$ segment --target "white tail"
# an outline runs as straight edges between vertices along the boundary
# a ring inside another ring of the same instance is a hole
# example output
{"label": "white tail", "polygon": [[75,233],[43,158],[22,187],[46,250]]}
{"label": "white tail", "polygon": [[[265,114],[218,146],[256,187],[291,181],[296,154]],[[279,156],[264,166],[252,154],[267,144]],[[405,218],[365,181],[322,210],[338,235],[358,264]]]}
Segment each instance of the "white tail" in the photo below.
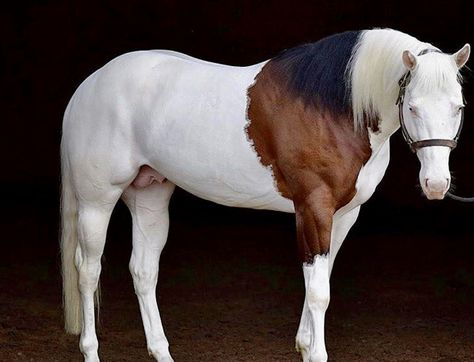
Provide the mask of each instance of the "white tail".
{"label": "white tail", "polygon": [[76,334],[80,334],[82,325],[81,303],[78,282],[78,273],[75,264],[75,257],[78,240],[77,233],[77,202],[73,190],[70,177],[70,171],[67,159],[62,148],[61,154],[62,191],[61,198],[61,252],[63,285],[63,301],[65,329],[67,333]]}

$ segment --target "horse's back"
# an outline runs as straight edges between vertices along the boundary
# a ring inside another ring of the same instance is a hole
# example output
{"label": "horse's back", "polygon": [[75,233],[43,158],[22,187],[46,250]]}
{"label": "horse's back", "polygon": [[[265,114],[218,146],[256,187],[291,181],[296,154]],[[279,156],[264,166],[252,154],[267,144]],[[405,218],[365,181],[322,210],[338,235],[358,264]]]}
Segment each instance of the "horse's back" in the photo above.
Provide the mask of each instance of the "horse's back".
{"label": "horse's back", "polygon": [[289,209],[289,201],[281,200],[274,187],[271,172],[261,165],[246,136],[245,129],[246,121],[247,91],[263,64],[247,67],[234,67],[204,61],[183,54],[170,51],[140,51],[119,56],[94,73],[84,81],[73,96],[66,112],[63,128],[63,145],[73,163],[95,183],[127,184],[133,180],[141,165],[149,165],[177,185],[203,198],[227,205],[277,209]]}

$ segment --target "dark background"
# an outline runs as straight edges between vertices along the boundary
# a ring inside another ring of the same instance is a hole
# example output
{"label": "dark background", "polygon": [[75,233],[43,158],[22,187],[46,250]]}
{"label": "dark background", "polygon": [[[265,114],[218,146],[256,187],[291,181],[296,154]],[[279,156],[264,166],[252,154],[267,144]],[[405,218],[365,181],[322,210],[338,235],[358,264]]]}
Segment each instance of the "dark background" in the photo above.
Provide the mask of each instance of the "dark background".
{"label": "dark background", "polygon": [[[390,0],[382,2],[356,1],[315,1],[299,2],[235,1],[217,2],[151,1],[143,2],[105,1],[93,3],[48,1],[24,2],[19,5],[2,5],[0,23],[1,48],[0,71],[2,141],[0,145],[2,177],[0,266],[3,295],[3,335],[4,341],[14,352],[20,348],[10,333],[19,320],[7,318],[14,314],[13,301],[28,299],[28,291],[44,288],[50,295],[51,309],[59,309],[58,245],[59,147],[62,116],[68,101],[75,89],[88,75],[116,56],[129,51],[147,49],[171,49],[211,61],[234,65],[248,65],[270,58],[283,49],[342,31],[378,27],[392,27],[431,43],[447,52],[455,52],[467,42],[473,43],[471,1],[427,2],[403,2]],[[365,206],[336,263],[334,290],[337,294],[337,277],[350,279],[351,273],[379,284],[377,277],[388,268],[394,284],[399,277],[406,282],[428,270],[433,279],[422,279],[433,287],[427,291],[428,295],[455,303],[458,295],[470,312],[474,298],[473,240],[472,233],[474,206],[448,201],[430,202],[425,199],[418,184],[418,162],[398,133],[392,139],[391,164],[375,195]],[[291,270],[295,278],[300,278],[294,238],[294,216],[262,211],[232,209],[208,203],[178,190],[173,197],[171,211],[171,238],[163,259],[169,275],[186,267],[187,257],[205,250],[213,262],[233,260],[235,255],[243,255],[254,263],[275,261]],[[471,72],[465,69],[465,95],[467,102],[465,125],[458,148],[451,155],[451,167],[458,192],[463,195],[474,193],[474,126],[470,104],[474,98]],[[126,209],[120,204],[111,221],[104,272],[112,275],[110,284],[123,280],[131,288],[129,277],[125,275],[130,246],[130,222]],[[302,284],[297,284],[296,304],[300,303]],[[59,330],[60,322],[59,313],[50,322]],[[361,283],[358,287],[369,289],[375,285]],[[452,312],[453,321],[463,313]],[[35,294],[40,305],[42,291]],[[251,230],[242,236],[241,229]],[[342,289],[351,284],[340,283]]]}
{"label": "dark background", "polygon": [[[448,6],[442,7],[435,2],[409,2],[389,1],[376,5],[368,1],[343,2],[339,1],[292,2],[288,4],[280,2],[251,1],[229,2],[189,2],[170,1],[130,2],[104,1],[93,5],[82,2],[37,1],[32,4],[3,9],[1,23],[1,67],[3,138],[1,151],[3,176],[0,182],[8,189],[5,201],[13,203],[28,202],[45,194],[43,202],[54,204],[57,197],[59,161],[58,148],[63,111],[76,87],[91,73],[113,58],[125,52],[142,49],[171,49],[212,61],[235,65],[248,65],[270,58],[281,50],[304,42],[313,41],[340,31],[378,27],[392,27],[432,43],[447,52],[454,52],[467,42],[472,41],[469,1],[450,1]],[[445,223],[455,223],[457,228],[467,224],[458,220],[473,210],[451,202],[429,203],[424,201],[417,186],[418,161],[402,143],[398,133],[392,140],[392,161],[387,175],[371,204],[384,203],[383,214],[380,207],[373,207],[374,215],[381,216],[396,209],[403,209],[404,217],[414,212],[428,223],[449,209],[450,217],[441,217]],[[468,106],[466,113],[466,123],[459,148],[452,154],[452,168],[460,193],[469,193],[474,180],[471,176],[473,153],[474,127]],[[472,73],[464,71],[466,78],[465,93],[468,105],[472,97]],[[397,221],[402,228],[410,219]],[[22,189],[20,195],[12,191]],[[368,217],[372,210],[363,212]]]}

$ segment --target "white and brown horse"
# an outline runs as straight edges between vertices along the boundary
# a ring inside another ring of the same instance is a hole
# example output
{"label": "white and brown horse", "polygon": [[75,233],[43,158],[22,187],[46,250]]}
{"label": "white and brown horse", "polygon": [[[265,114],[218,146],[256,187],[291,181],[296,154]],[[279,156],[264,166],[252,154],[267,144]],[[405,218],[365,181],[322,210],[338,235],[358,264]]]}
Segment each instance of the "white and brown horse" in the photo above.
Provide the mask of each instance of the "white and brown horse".
{"label": "white and brown horse", "polygon": [[443,54],[431,45],[394,30],[378,29],[339,34],[314,43],[287,50],[269,61],[246,67],[235,67],[211,63],[170,51],[145,51],[126,54],[115,59],[86,79],[76,91],[65,112],[61,149],[62,171],[62,254],[64,289],[65,326],[68,333],[81,334],[80,347],[86,361],[98,361],[98,342],[95,331],[94,296],[98,283],[108,223],[116,202],[122,198],[130,210],[133,220],[133,250],[130,261],[130,268],[139,302],[149,352],[157,361],[172,361],[160,317],[155,295],[160,254],[166,242],[168,230],[168,203],[176,185],[202,198],[230,206],[277,210],[296,214],[298,244],[305,280],[306,294],[295,346],[305,361],[325,361],[324,320],[330,297],[329,278],[335,257],[347,233],[356,220],[361,206],[373,193],[389,164],[389,138],[399,127],[399,113],[421,163],[420,183],[428,199],[442,199],[450,186],[448,158],[460,125],[463,103],[459,71],[469,58],[469,44],[453,55]]}

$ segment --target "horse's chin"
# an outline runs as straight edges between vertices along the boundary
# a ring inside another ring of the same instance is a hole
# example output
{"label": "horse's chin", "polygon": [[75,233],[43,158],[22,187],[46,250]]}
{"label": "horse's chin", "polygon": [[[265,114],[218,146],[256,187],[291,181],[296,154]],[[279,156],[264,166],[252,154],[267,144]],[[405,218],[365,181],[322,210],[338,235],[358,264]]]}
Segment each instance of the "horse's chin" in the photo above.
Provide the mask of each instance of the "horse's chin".
{"label": "horse's chin", "polygon": [[424,191],[424,193],[428,200],[443,200],[446,194],[446,192],[430,192]]}

